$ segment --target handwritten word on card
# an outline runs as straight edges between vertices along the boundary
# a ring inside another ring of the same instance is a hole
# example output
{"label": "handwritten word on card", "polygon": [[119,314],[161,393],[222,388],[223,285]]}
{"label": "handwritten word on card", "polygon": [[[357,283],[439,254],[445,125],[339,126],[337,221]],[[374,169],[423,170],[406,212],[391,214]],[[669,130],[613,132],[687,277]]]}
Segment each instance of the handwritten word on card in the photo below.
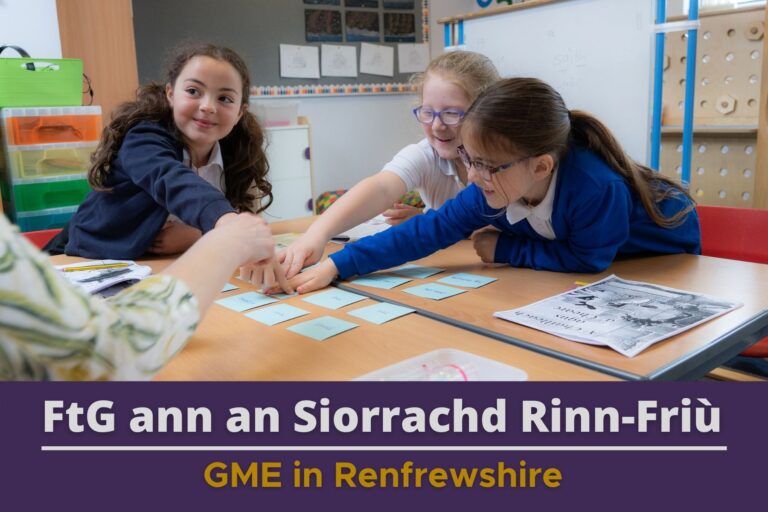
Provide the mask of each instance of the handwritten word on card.
{"label": "handwritten word on card", "polygon": [[353,323],[344,321],[330,316],[326,316],[294,325],[286,329],[298,334],[309,337],[318,341],[322,341],[351,329],[359,326]]}
{"label": "handwritten word on card", "polygon": [[466,290],[459,289],[434,283],[421,285],[401,290],[410,294],[421,297],[436,300],[440,300],[466,292]]}

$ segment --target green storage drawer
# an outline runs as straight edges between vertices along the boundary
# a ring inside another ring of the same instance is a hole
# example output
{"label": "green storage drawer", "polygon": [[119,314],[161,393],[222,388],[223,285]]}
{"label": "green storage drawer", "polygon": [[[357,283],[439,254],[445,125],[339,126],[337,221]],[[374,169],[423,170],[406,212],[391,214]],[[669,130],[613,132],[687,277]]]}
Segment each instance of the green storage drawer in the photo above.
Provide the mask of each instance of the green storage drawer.
{"label": "green storage drawer", "polygon": [[84,199],[90,190],[87,180],[83,174],[68,179],[42,180],[25,180],[21,182],[12,182],[10,190],[10,201],[14,210],[18,213],[70,206],[78,206]]}

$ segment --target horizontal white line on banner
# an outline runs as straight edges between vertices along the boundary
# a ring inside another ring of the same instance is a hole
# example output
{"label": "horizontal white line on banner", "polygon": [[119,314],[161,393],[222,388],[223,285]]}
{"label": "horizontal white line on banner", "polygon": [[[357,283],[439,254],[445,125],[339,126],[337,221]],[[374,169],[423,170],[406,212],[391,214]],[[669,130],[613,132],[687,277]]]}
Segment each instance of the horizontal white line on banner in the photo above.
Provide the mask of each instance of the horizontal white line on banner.
{"label": "horizontal white line on banner", "polygon": [[582,452],[593,451],[615,452],[628,451],[691,452],[714,451],[727,451],[727,446],[723,445],[701,446],[148,446],[78,446],[42,445],[40,451],[101,451],[105,452],[114,451],[221,451],[252,451],[256,452],[269,451],[314,451],[318,452],[329,451],[415,451],[428,452],[451,451],[476,451],[480,452],[499,451],[545,451],[549,452],[566,451]]}

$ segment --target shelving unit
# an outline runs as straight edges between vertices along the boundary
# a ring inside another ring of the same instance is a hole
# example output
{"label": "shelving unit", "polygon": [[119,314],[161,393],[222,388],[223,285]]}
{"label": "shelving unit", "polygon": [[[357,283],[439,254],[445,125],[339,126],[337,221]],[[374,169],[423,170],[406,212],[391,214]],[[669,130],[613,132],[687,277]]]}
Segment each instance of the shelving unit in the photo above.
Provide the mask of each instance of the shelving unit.
{"label": "shelving unit", "polygon": [[[765,6],[747,9],[706,12],[701,13],[698,32],[693,145],[690,186],[691,193],[699,204],[741,207],[768,208],[767,147],[758,142],[766,128],[764,108],[766,92],[762,79],[766,58],[764,27]],[[683,106],[684,99],[687,32],[673,32],[666,35],[665,48],[661,162],[660,169],[664,175],[679,179],[681,173]],[[671,22],[687,19],[680,17],[667,20]]]}

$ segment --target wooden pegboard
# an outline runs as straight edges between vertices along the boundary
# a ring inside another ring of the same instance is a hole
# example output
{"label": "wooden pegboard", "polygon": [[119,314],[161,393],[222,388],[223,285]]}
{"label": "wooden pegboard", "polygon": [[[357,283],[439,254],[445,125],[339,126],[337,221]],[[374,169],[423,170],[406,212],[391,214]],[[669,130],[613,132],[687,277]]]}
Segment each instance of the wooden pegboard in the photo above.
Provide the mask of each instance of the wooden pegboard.
{"label": "wooden pegboard", "polygon": [[[726,134],[722,133],[704,134],[694,134],[690,186],[689,191],[698,204],[739,207],[753,207],[755,188],[756,155],[757,149],[755,136],[749,133],[737,134]],[[662,138],[661,157],[661,174],[680,181],[682,154],[682,137],[678,134],[664,134]]]}
{"label": "wooden pegboard", "polygon": [[[764,9],[760,7],[755,9],[723,12],[710,16],[701,16],[698,33],[694,121],[695,125],[756,125],[759,111],[761,70],[763,61]],[[666,34],[663,100],[663,125],[683,125],[683,104],[685,93],[685,75],[687,47],[687,32],[675,32]]]}

